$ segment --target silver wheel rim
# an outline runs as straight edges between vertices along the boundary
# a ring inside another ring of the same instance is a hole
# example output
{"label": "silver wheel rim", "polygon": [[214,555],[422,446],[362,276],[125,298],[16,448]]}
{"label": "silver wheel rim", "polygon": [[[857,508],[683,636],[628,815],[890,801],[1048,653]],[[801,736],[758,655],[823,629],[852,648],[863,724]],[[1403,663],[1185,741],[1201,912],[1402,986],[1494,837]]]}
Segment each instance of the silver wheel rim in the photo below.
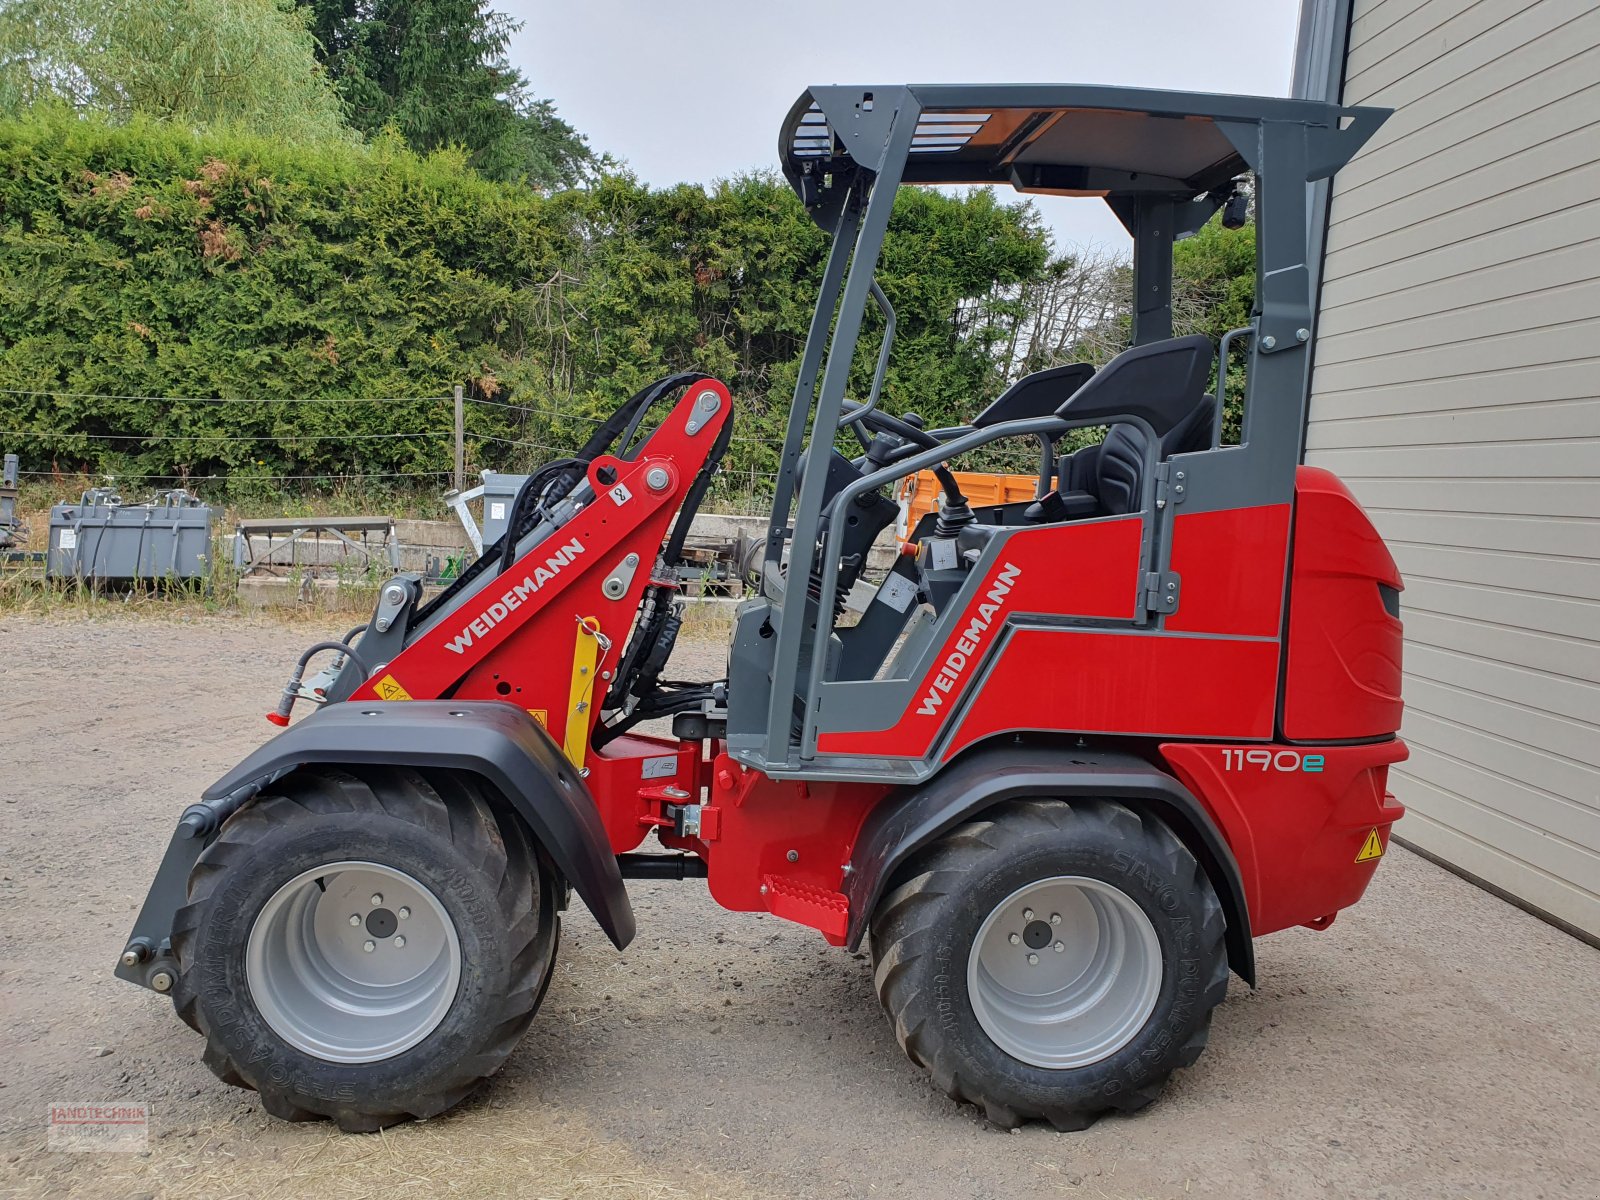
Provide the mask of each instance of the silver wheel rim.
{"label": "silver wheel rim", "polygon": [[1143,1027],[1156,1007],[1163,971],[1161,950],[1154,926],[1141,907],[1127,893],[1099,880],[1075,875],[1038,880],[1017,890],[991,912],[980,929],[970,951],[967,978],[971,1006],[984,1032],[1007,1054],[1029,1065],[1050,1069],[1078,1068],[1102,1061],[1129,1043]]}
{"label": "silver wheel rim", "polygon": [[461,977],[461,953],[455,924],[432,891],[403,871],[371,862],[341,861],[305,871],[276,890],[253,923],[246,949],[246,979],[254,1003],[269,1027],[289,1044],[322,1060],[362,1064],[393,1057],[423,1041],[443,1020],[455,998]]}

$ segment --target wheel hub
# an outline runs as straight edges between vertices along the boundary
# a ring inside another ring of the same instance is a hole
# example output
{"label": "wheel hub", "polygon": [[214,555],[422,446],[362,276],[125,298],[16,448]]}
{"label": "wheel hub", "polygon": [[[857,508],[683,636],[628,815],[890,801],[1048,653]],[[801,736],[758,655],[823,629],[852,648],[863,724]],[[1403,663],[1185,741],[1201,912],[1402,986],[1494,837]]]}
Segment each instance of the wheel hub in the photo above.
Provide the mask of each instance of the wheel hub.
{"label": "wheel hub", "polygon": [[1160,945],[1150,919],[1130,896],[1108,883],[1085,876],[1057,876],[1024,885],[994,909],[981,926],[969,954],[968,991],[974,1013],[985,1032],[1003,1051],[1027,1064],[1048,1069],[1068,1069],[1090,1065],[1111,1056],[1135,1037],[1156,1007],[1163,971]]}
{"label": "wheel hub", "polygon": [[1051,926],[1044,921],[1034,920],[1027,925],[1022,936],[1023,943],[1031,949],[1037,950],[1043,948],[1051,942]]}
{"label": "wheel hub", "polygon": [[246,949],[246,979],[257,1008],[273,1031],[296,1048],[328,1061],[354,1063],[378,1061],[402,1053],[427,1037],[448,1014],[461,980],[461,952],[456,927],[434,892],[406,873],[374,862],[344,861],[305,871],[276,890],[253,923]]}
{"label": "wheel hub", "polygon": [[378,908],[371,911],[366,917],[365,924],[368,933],[377,938],[387,938],[393,936],[398,926],[398,920],[394,913],[385,908]]}

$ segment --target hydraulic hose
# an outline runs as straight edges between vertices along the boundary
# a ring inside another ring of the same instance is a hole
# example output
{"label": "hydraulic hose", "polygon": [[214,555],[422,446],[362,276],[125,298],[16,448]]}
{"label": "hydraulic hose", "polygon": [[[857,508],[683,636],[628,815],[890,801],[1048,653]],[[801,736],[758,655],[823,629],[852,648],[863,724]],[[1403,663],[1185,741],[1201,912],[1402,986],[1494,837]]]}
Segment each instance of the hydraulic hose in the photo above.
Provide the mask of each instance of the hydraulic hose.
{"label": "hydraulic hose", "polygon": [[355,650],[342,641],[327,640],[315,643],[302,653],[295,665],[274,712],[267,714],[268,721],[281,727],[288,726],[294,702],[299,698],[303,673],[311,658],[325,650],[335,651],[355,664],[365,678],[371,674],[370,668]]}
{"label": "hydraulic hose", "polygon": [[542,506],[545,491],[564,474],[576,471],[580,477],[587,462],[576,458],[555,460],[542,467],[527,478],[519,488],[513,501],[506,530],[501,539],[500,564],[497,573],[508,569],[516,557],[516,549],[529,508],[537,504]]}

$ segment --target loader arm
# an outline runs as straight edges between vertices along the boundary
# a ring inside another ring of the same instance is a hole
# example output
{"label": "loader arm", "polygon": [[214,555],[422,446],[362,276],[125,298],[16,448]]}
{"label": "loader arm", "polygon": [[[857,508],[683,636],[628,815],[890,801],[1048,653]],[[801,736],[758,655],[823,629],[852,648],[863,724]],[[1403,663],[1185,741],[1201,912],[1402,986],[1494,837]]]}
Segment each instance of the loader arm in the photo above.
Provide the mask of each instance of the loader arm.
{"label": "loader arm", "polygon": [[483,561],[487,566],[465,589],[416,615],[402,650],[353,690],[351,701],[428,699],[501,700],[520,706],[541,724],[578,768],[583,768],[592,732],[607,701],[625,643],[649,587],[675,588],[672,576],[657,577],[658,558],[674,516],[684,504],[729,419],[732,399],[723,384],[695,383],[630,459],[602,453],[589,462],[565,503],[575,509],[564,521],[549,520],[524,538],[525,545],[509,566],[495,570],[496,547],[487,548]]}

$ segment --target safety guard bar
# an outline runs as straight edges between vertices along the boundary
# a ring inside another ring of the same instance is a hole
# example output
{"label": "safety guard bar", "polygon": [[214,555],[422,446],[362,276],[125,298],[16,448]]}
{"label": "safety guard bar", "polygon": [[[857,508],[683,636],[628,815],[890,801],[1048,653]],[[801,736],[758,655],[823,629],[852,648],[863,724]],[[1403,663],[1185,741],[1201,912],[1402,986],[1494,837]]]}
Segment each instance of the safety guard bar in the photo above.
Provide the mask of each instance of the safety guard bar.
{"label": "safety guard bar", "polygon": [[[946,443],[898,461],[847,485],[836,495],[828,511],[828,523],[821,547],[823,571],[819,589],[817,635],[809,667],[809,696],[820,697],[827,656],[816,649],[831,634],[833,605],[837,591],[840,563],[830,546],[835,530],[842,528],[846,506],[858,495],[1001,438],[1035,435],[1054,439],[1071,429],[1112,424],[1130,424],[1146,433],[1141,498],[1142,539],[1148,553],[1155,554],[1154,526],[1157,516],[1155,500],[1160,443],[1148,421],[1132,415],[1110,419],[1100,417],[1069,420],[1053,416],[1012,421],[969,432]],[[800,751],[801,757],[810,757],[809,744],[816,717],[815,706],[807,709]]]}

